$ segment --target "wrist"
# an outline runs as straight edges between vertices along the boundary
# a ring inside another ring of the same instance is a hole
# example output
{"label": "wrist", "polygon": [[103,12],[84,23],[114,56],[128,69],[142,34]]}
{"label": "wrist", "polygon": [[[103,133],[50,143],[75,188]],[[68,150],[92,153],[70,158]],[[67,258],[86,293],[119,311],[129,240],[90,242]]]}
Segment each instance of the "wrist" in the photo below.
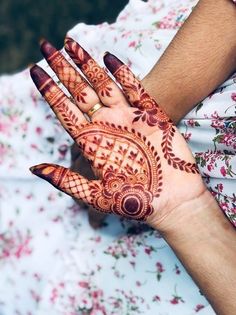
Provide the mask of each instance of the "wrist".
{"label": "wrist", "polygon": [[226,219],[219,206],[215,199],[207,189],[206,189],[197,197],[182,204],[174,209],[165,217],[160,221],[162,222],[157,222],[157,226],[153,226],[160,231],[168,242],[173,244],[181,242],[182,244],[195,241],[197,242],[202,241],[205,239],[209,239],[209,234],[211,234],[214,238],[214,234],[218,234],[220,229],[224,229],[229,226],[231,227],[230,222]]}

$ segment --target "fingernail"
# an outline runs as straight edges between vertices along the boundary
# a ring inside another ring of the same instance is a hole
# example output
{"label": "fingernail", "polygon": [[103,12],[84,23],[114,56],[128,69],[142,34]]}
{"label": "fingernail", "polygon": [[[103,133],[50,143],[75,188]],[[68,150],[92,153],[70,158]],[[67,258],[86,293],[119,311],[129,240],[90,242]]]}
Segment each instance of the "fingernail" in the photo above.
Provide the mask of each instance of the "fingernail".
{"label": "fingernail", "polygon": [[51,43],[46,40],[44,40],[43,42],[42,40],[41,44],[40,49],[43,55],[46,59],[53,55],[53,54],[57,52],[57,50]]}
{"label": "fingernail", "polygon": [[70,42],[74,42],[74,40],[70,37],[65,37],[64,44],[65,45]]}
{"label": "fingernail", "polygon": [[107,50],[105,53],[104,51],[103,58],[108,54],[110,54]]}
{"label": "fingernail", "polygon": [[35,66],[35,63],[32,63],[28,64],[27,68],[30,69]]}
{"label": "fingernail", "polygon": [[56,166],[47,163],[43,163],[43,164],[36,165],[31,167],[30,168],[29,170],[35,175],[46,180],[51,182],[52,180],[52,178],[57,168]]}
{"label": "fingernail", "polygon": [[39,45],[41,45],[45,40],[46,42],[46,39],[42,37],[42,38],[39,39]]}
{"label": "fingernail", "polygon": [[38,88],[40,88],[50,77],[42,68],[35,64],[30,69],[30,74],[32,79],[37,87]]}
{"label": "fingernail", "polygon": [[123,65],[123,62],[117,58],[117,57],[112,54],[108,52],[106,54],[105,52],[103,59],[105,64],[111,73],[113,73],[119,68]]}

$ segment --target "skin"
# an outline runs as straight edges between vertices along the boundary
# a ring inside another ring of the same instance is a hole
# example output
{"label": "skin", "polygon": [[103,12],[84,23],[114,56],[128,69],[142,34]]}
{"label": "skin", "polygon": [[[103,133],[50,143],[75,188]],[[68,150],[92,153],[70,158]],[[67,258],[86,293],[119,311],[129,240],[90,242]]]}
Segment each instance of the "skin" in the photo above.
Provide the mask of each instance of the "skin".
{"label": "skin", "polygon": [[236,8],[232,1],[228,0],[200,0],[190,16],[185,22],[172,41],[164,53],[150,72],[143,80],[142,82],[149,93],[158,103],[176,124],[199,102],[206,97],[232,74],[236,69]]}
{"label": "skin", "polygon": [[[78,145],[85,156],[90,162],[95,173],[99,179],[90,181],[78,174],[57,166],[43,165],[34,168],[33,172],[43,177],[59,188],[75,198],[80,199],[105,213],[113,213],[139,220],[144,220],[152,224],[181,203],[201,194],[205,189],[192,155],[183,138],[169,118],[149,96],[129,69],[116,57],[108,53],[104,58],[106,65],[123,88],[123,93],[107,74],[79,44],[70,39],[66,39],[65,49],[86,77],[89,83],[84,81],[81,76],[51,44],[45,41],[41,44],[41,49],[49,64],[73,96],[74,102],[69,99],[43,70],[36,66],[31,69],[31,75],[38,89],[48,102],[62,124]],[[98,94],[104,106],[92,116],[92,121],[86,121],[82,111],[88,112],[98,101]],[[194,189],[186,196],[185,192],[189,187],[190,182]],[[184,190],[175,184],[181,182]],[[92,100],[93,95],[97,97]],[[172,195],[168,192],[172,190]]]}
{"label": "skin", "polygon": [[[150,189],[152,202],[153,212],[144,211],[143,219],[160,231],[173,249],[210,302],[217,314],[224,315],[236,314],[236,305],[234,301],[236,272],[235,264],[236,258],[236,248],[235,231],[230,223],[225,218],[214,199],[204,186],[198,173],[187,172],[185,168],[175,167],[173,161],[168,164],[168,156],[165,152],[166,141],[170,141],[174,156],[187,163],[194,164],[194,160],[176,130],[173,137],[169,133],[169,128],[163,129],[163,122],[172,127],[172,124],[158,108],[156,125],[146,117],[142,122],[143,113],[146,109],[137,100],[137,95],[142,95],[138,87],[131,89],[134,93],[127,90],[130,80],[123,84],[123,94],[120,93],[117,86],[110,82],[111,90],[101,89],[94,83],[95,94],[88,86],[82,90],[88,97],[84,102],[70,91],[74,98],[76,104],[65,101],[69,108],[68,114],[73,118],[73,114],[78,118],[75,130],[72,128],[72,137],[82,129],[81,125],[86,124],[80,110],[86,112],[98,101],[97,94],[106,106],[98,111],[93,115],[91,123],[100,134],[99,122],[104,121],[112,122],[115,126],[109,126],[110,135],[119,130],[118,124],[127,128],[126,144],[131,142],[134,147],[141,140],[136,132],[142,130],[143,135],[148,139],[160,158],[160,162],[154,163],[161,172],[161,177],[156,182],[156,186],[162,181],[160,196],[155,196],[156,188],[148,186],[143,181],[141,192]],[[200,2],[187,22],[154,69],[143,82],[151,94],[160,102],[161,106],[169,115],[176,122],[200,100],[206,96],[235,69],[235,6],[229,1],[218,0],[217,5],[212,0]],[[58,166],[50,166],[45,164],[31,168],[33,172],[71,195],[72,188],[61,184],[65,183],[64,179],[68,180],[68,172]],[[39,89],[43,83],[48,80],[36,67],[31,70],[32,76]],[[48,96],[44,95],[69,133],[71,131],[65,122],[63,116],[52,103],[55,99],[50,92]],[[112,56],[105,63],[109,70],[113,73],[119,72]],[[173,81],[173,72],[176,85],[170,90],[166,90],[167,82]],[[102,178],[107,173],[94,167],[98,177]],[[83,186],[89,184],[80,177],[76,177]],[[201,51],[195,49],[195,42],[201,43]],[[81,193],[82,189],[77,189],[76,197],[82,197]],[[193,78],[197,79],[198,85],[197,90]],[[116,202],[116,197],[113,193],[112,201]],[[84,71],[83,67],[76,61],[77,65]],[[129,99],[130,104],[125,100],[124,95]],[[185,58],[177,58],[185,53]],[[143,148],[149,145],[144,141]],[[131,124],[135,132],[130,131]],[[63,83],[63,75],[59,76]],[[108,160],[104,166],[109,166]],[[112,160],[112,166],[117,164]],[[139,173],[141,169],[135,166]],[[76,172],[72,176],[79,176]],[[171,192],[170,199],[167,192]],[[221,39],[219,45],[218,35]],[[191,52],[186,56],[186,52]],[[201,32],[196,31],[200,28]]]}

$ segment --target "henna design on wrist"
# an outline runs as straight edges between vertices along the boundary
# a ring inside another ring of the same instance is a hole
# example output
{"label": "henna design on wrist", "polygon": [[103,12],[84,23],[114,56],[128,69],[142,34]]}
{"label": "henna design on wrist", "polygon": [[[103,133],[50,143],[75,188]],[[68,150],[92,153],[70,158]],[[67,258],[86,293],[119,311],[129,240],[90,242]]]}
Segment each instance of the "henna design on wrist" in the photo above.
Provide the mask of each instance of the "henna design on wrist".
{"label": "henna design on wrist", "polygon": [[112,79],[108,75],[97,63],[80,45],[70,38],[66,38],[65,43],[65,47],[66,51],[75,63],[81,70],[92,85],[98,94],[99,93],[102,97],[106,96],[111,97],[112,86],[111,88]]}

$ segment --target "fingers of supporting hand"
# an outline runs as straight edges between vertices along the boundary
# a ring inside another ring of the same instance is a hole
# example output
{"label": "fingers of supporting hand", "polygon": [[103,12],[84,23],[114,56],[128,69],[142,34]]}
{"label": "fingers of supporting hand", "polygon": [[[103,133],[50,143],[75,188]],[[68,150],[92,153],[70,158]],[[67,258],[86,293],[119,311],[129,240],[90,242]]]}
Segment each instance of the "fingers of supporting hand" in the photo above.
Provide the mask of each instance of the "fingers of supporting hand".
{"label": "fingers of supporting hand", "polygon": [[50,66],[57,75],[60,80],[63,84],[68,90],[71,94],[76,102],[83,111],[86,112],[88,107],[91,104],[95,104],[99,102],[99,98],[95,92],[88,83],[74,68],[66,59],[61,52],[54,47],[47,41],[43,40],[41,43],[41,51]]}
{"label": "fingers of supporting hand", "polygon": [[77,173],[74,172],[69,169],[63,167],[58,165],[52,164],[48,164],[44,163],[44,164],[37,165],[30,168],[31,172],[41,178],[42,178],[52,184],[53,186],[71,196],[75,198],[83,200],[84,202],[93,205],[93,190],[96,189],[96,191],[101,190],[101,184],[99,180],[90,181]]}
{"label": "fingers of supporting hand", "polygon": [[66,51],[75,63],[80,69],[86,77],[93,87],[97,93],[100,99],[105,105],[110,106],[116,105],[117,103],[128,106],[121,91],[114,81],[110,78],[104,69],[100,67],[96,61],[76,42],[70,38],[66,38],[65,43],[65,49]]}
{"label": "fingers of supporting hand", "polygon": [[57,85],[52,79],[43,69],[36,65],[30,69],[30,73],[33,80],[36,86],[42,95],[49,104],[62,124],[63,126],[74,139],[77,137],[78,130],[81,124],[87,123],[86,119],[76,105],[70,101],[70,100]]}

